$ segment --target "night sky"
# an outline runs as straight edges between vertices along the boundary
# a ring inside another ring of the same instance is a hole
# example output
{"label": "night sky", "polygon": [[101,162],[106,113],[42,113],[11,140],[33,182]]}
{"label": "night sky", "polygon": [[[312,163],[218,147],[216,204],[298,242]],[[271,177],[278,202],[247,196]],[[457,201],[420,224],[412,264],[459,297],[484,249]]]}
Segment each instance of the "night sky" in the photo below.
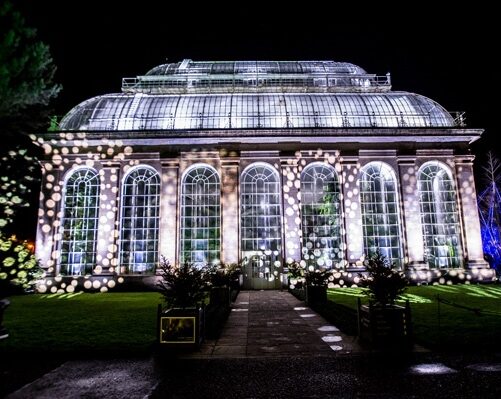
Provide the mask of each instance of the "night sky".
{"label": "night sky", "polygon": [[54,61],[58,68],[57,81],[63,85],[63,90],[55,104],[57,114],[63,115],[79,102],[97,95],[120,91],[121,78],[144,74],[153,67],[166,62],[176,62],[186,58],[197,60],[329,60],[353,62],[371,73],[382,75],[388,72],[392,74],[393,89],[415,92],[434,99],[450,111],[465,111],[467,126],[485,128],[484,138],[472,149],[481,156],[488,147],[501,154],[501,145],[496,146],[494,120],[498,101],[488,101],[497,79],[492,48],[496,50],[494,11],[479,5],[465,9],[458,7],[439,13],[430,2],[405,2],[399,9],[375,2],[368,6],[358,4],[350,8],[337,2],[317,3],[312,1],[282,7],[279,11],[270,11],[266,5],[253,2],[235,2],[232,8],[217,6],[218,2],[206,2],[204,7],[188,1],[183,7],[172,1],[141,1],[132,6],[125,3],[90,0],[83,2],[52,0],[13,0],[31,27],[37,28],[39,38],[50,45]]}

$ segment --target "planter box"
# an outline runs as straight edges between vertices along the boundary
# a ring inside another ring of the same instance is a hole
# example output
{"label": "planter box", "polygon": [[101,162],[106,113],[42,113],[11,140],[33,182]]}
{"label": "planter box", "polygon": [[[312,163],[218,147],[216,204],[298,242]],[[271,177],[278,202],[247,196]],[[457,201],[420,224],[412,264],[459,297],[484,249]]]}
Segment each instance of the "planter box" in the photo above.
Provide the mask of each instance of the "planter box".
{"label": "planter box", "polygon": [[394,305],[381,306],[369,305],[361,305],[359,300],[358,310],[359,328],[359,338],[362,343],[367,343],[376,348],[383,349],[411,349],[413,344],[410,308],[408,301],[405,307]]}
{"label": "planter box", "polygon": [[327,287],[325,286],[311,286],[307,285],[306,288],[306,298],[305,300],[308,305],[323,304],[327,302]]}
{"label": "planter box", "polygon": [[210,291],[210,304],[214,306],[220,306],[229,307],[231,304],[230,287],[229,287],[223,286],[225,287],[212,287]]}
{"label": "planter box", "polygon": [[171,308],[162,310],[160,304],[158,308],[157,326],[158,336],[157,343],[161,349],[180,350],[191,350],[198,349],[203,340],[204,332],[204,312],[202,308]]}

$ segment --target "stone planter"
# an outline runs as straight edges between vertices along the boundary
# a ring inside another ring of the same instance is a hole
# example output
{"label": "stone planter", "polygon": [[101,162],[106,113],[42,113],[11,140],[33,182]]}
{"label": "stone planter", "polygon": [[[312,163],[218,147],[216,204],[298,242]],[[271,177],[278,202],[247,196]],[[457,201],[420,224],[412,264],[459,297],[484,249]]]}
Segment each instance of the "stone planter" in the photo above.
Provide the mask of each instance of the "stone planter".
{"label": "stone planter", "polygon": [[158,306],[157,329],[158,333],[157,338],[158,347],[162,350],[178,351],[189,350],[194,350],[199,348],[204,338],[204,309],[194,307],[190,308],[174,308],[162,309],[160,305]]}
{"label": "stone planter", "polygon": [[308,305],[313,306],[317,304],[323,304],[327,302],[327,287],[325,286],[315,286],[307,285],[306,288],[306,296],[305,300]]}
{"label": "stone planter", "polygon": [[411,315],[409,303],[407,302],[405,307],[394,305],[388,305],[384,306],[376,305],[361,305],[359,299],[358,304],[359,336],[360,341],[378,349],[395,349],[399,350],[412,349],[413,342],[412,337],[412,332]]}

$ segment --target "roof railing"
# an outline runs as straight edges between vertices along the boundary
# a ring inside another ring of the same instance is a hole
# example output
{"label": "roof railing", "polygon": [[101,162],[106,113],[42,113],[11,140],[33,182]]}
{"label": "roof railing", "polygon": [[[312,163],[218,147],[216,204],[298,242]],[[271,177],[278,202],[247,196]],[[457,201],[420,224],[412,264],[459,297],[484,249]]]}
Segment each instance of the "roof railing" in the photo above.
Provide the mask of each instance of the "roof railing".
{"label": "roof railing", "polygon": [[382,75],[366,74],[274,74],[243,73],[239,74],[200,75],[196,74],[156,75],[148,75],[122,79],[122,92],[157,93],[210,92],[250,92],[268,90],[272,92],[305,91],[309,90],[318,91],[336,91],[342,89],[348,91],[389,91],[391,87],[391,74]]}
{"label": "roof railing", "polygon": [[459,127],[466,127],[466,113],[463,111],[449,111],[454,120],[455,125]]}

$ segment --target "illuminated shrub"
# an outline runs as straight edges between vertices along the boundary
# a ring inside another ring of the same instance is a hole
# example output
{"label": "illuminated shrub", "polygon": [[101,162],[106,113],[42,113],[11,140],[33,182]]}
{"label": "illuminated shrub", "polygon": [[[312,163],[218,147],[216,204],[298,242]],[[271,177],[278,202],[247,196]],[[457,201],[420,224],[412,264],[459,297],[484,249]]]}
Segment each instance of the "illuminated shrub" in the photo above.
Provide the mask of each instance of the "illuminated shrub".
{"label": "illuminated shrub", "polygon": [[380,305],[385,306],[389,304],[393,305],[398,298],[403,294],[408,283],[408,281],[403,273],[395,269],[395,265],[388,260],[378,249],[366,262],[366,267],[367,275],[361,275],[360,285],[367,288],[365,292],[374,303]]}
{"label": "illuminated shrub", "polygon": [[13,236],[8,238],[0,233],[0,297],[7,296],[9,289],[12,285],[18,286],[25,290],[30,288],[43,276],[43,272],[38,263],[31,249],[26,241],[19,241]]}

